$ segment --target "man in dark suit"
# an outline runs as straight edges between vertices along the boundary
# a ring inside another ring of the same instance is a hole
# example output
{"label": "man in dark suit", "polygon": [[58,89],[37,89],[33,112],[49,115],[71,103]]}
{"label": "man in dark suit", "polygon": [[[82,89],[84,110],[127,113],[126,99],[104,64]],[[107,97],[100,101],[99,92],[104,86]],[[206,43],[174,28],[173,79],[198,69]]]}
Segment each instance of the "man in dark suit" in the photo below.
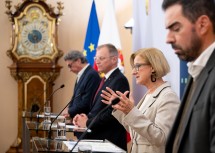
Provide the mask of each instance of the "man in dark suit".
{"label": "man in dark suit", "polygon": [[91,128],[92,132],[87,134],[87,138],[86,136],[85,139],[98,139],[102,140],[106,139],[125,150],[127,150],[126,133],[126,131],[122,125],[111,115],[113,109],[114,108],[110,107],[105,111],[100,114],[99,114],[96,119],[95,117],[103,108],[107,106],[107,105],[101,102],[102,98],[100,95],[102,90],[106,90],[106,86],[111,88],[115,91],[119,91],[124,92],[129,90],[129,85],[127,80],[125,76],[120,72],[119,68],[117,68],[118,56],[118,52],[116,48],[111,44],[105,44],[98,47],[96,52],[95,61],[97,65],[98,69],[99,72],[103,72],[104,73],[105,81],[103,85],[101,87],[97,92],[92,102],[92,106],[91,110],[87,115],[85,114],[80,114],[75,116],[73,121],[75,125],[79,126],[80,127],[87,127],[94,119],[95,121]]}
{"label": "man in dark suit", "polygon": [[164,0],[162,6],[165,13],[165,25],[168,30],[167,37],[167,43],[171,44],[179,58],[188,62],[189,81],[188,82],[177,117],[170,133],[166,146],[166,153],[204,153],[215,152],[215,0]]}
{"label": "man in dark suit", "polygon": [[[85,56],[79,51],[74,50],[69,52],[64,56],[64,59],[67,64],[67,65],[71,72],[77,74],[77,77],[74,89],[74,91],[70,104],[68,108],[68,113],[64,114],[67,118],[69,115],[72,119],[76,114],[82,113],[84,113],[88,114],[90,110],[90,104],[91,106],[90,100],[93,99],[95,93],[97,89],[101,79],[99,75],[88,63]],[[81,96],[78,95],[82,94],[81,95]]]}

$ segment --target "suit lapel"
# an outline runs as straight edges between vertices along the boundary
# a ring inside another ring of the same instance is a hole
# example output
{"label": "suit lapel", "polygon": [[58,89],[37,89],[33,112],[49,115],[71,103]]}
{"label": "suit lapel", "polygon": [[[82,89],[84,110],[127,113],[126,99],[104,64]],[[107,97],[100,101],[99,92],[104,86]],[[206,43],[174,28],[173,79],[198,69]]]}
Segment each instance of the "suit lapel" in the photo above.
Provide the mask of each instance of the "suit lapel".
{"label": "suit lapel", "polygon": [[[75,84],[74,91],[75,94],[72,95],[76,95],[76,92],[79,90],[77,90],[82,82],[83,82],[83,80],[87,73],[91,68],[92,67],[88,66],[83,73],[80,78],[78,82],[78,83]],[[77,80],[76,79],[76,81],[77,81]]]}
{"label": "suit lapel", "polygon": [[110,78],[107,78],[102,87],[98,93],[96,93],[98,94],[94,96],[96,96],[93,102],[92,107],[96,104],[94,103],[97,103],[98,99],[102,99],[100,95],[102,93],[100,92],[101,90],[105,90],[105,89],[111,82],[115,75],[116,75],[120,72],[121,73],[118,68],[116,70],[112,72],[112,74],[108,77]]}
{"label": "suit lapel", "polygon": [[[148,100],[147,103],[144,104],[142,101],[143,106],[144,105],[146,104],[147,105],[142,107],[144,108],[142,111],[143,115],[144,114],[148,108],[152,106],[156,99],[151,95]],[[145,96],[144,95],[144,97],[145,97]]]}
{"label": "suit lapel", "polygon": [[83,80],[85,77],[87,73],[91,68],[92,67],[88,66],[83,73],[80,78],[78,82],[79,85]]}
{"label": "suit lapel", "polygon": [[141,99],[137,105],[137,108],[141,108],[140,107],[143,103],[144,100],[146,96],[145,94],[142,99]]}
{"label": "suit lapel", "polygon": [[153,94],[151,95],[146,104],[143,103],[144,100],[146,95],[140,100],[142,101],[140,105],[139,103],[137,107],[138,107],[138,108],[142,105],[146,105],[142,107],[144,108],[142,111],[143,115],[147,109],[153,105],[159,95],[163,89],[166,89],[164,88],[171,86],[167,83],[164,83],[164,84],[157,88]]}
{"label": "suit lapel", "polygon": [[[201,75],[198,82],[198,87],[196,84],[196,88],[192,89],[194,90],[194,92],[190,100],[191,100],[189,105],[187,106],[188,108],[187,113],[186,113],[184,118],[183,119],[183,123],[184,121],[182,128],[181,126],[182,130],[181,135],[179,142],[179,144],[180,144],[185,132],[185,130],[189,123],[189,121],[191,117],[194,105],[195,105],[200,94],[205,82],[207,78],[208,74],[206,74],[200,73],[204,75]],[[185,99],[184,99],[186,103],[189,102]],[[189,94],[192,94],[189,92],[188,90]]]}
{"label": "suit lapel", "polygon": [[[205,67],[200,74],[197,80],[196,79],[197,83],[196,88],[193,90],[195,90],[192,96],[194,96],[191,99],[190,105],[187,112],[186,117],[184,120],[184,124],[183,128],[182,126],[183,130],[181,134],[182,135],[179,141],[179,146],[184,135],[185,130],[188,125],[192,115],[194,105],[196,104],[200,95],[202,90],[203,90],[205,83],[206,82],[209,75],[210,70],[214,67],[215,63],[214,61],[215,55],[215,49],[208,61]],[[190,95],[189,91],[191,89],[187,89],[185,93],[185,98],[183,98],[183,103],[186,103],[186,100],[189,93]]]}

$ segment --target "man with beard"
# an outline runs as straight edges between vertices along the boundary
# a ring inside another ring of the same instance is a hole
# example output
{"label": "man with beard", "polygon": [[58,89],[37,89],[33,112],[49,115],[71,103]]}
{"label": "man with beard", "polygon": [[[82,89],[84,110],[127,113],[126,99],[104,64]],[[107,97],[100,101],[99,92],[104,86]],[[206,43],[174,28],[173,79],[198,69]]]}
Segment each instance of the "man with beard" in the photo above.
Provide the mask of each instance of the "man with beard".
{"label": "man with beard", "polygon": [[166,146],[166,153],[204,153],[215,152],[215,78],[215,8],[215,4],[214,0],[164,0],[162,6],[162,7],[165,12],[165,26],[168,31],[167,36],[167,43],[171,44],[179,58],[188,62],[189,81],[188,82],[177,117],[170,133]]}

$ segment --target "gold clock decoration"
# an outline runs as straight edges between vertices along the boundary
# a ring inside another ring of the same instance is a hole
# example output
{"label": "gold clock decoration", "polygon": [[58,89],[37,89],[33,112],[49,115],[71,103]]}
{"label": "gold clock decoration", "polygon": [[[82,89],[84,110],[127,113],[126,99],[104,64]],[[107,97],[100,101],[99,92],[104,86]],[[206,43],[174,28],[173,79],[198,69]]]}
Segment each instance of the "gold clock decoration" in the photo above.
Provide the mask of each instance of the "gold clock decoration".
{"label": "gold clock decoration", "polygon": [[[63,14],[62,10],[64,9],[63,2],[57,2],[56,7],[46,3],[46,0],[24,0],[20,3],[14,6],[14,10],[12,9],[12,0],[5,0],[6,13],[11,24],[11,34],[10,49],[7,50],[7,55],[12,59],[13,63],[9,67],[12,77],[17,81],[18,87],[18,135],[17,140],[22,140],[22,115],[24,111],[32,111],[32,106],[37,106],[33,108],[41,107],[52,92],[54,80],[60,75],[60,69],[63,67],[58,65],[58,61],[60,57],[62,57],[63,53],[58,47],[58,29],[60,18]],[[18,146],[22,148],[18,143],[13,146]]]}
{"label": "gold clock decoration", "polygon": [[33,0],[24,1],[23,3],[16,6],[17,11],[14,13],[12,13],[11,8],[11,0],[6,0],[6,6],[8,9],[6,13],[11,21],[14,28],[12,39],[12,49],[8,51],[8,55],[17,60],[27,58],[31,60],[38,60],[44,58],[50,59],[51,61],[55,60],[58,56],[62,56],[62,54],[57,48],[57,42],[56,26],[59,22],[59,18],[62,14],[62,10],[63,8],[62,3],[58,2],[58,10],[59,14],[54,14],[54,8],[49,6],[42,0],[41,1],[37,0],[31,1]]}
{"label": "gold clock decoration", "polygon": [[20,15],[20,17],[16,18],[15,19],[15,24],[18,25],[16,31],[18,35],[19,36],[15,37],[15,42],[16,42],[12,51],[17,58],[28,57],[34,59],[36,59],[46,57],[52,59],[57,55],[57,51],[55,43],[54,34],[55,30],[53,24],[55,24],[55,19],[50,17],[41,6],[34,4],[32,4],[25,9],[25,12]]}

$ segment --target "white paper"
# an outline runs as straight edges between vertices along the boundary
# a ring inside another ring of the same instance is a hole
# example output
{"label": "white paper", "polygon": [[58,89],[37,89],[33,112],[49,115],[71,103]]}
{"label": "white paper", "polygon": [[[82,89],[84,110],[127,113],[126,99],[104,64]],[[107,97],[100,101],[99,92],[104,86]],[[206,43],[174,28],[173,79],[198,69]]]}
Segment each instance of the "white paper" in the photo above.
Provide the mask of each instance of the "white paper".
{"label": "white paper", "polygon": [[[113,144],[109,142],[104,142],[101,140],[83,140],[85,141],[80,141],[73,151],[73,152],[77,152],[78,150],[78,146],[87,145],[91,145],[92,147],[92,151],[103,152],[115,152],[126,153],[125,151]],[[76,143],[76,141],[64,141],[64,143],[68,148],[70,151]]]}

